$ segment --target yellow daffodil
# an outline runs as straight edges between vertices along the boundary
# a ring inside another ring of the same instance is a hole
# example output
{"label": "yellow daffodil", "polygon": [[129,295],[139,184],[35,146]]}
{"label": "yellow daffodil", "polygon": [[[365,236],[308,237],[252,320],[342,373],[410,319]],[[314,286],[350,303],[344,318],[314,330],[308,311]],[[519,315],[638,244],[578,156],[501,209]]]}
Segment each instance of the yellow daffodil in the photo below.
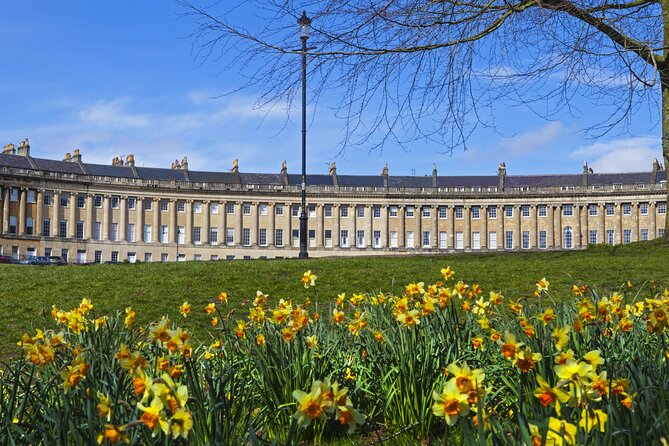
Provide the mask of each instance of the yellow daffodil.
{"label": "yellow daffodil", "polygon": [[347,433],[352,434],[358,426],[363,424],[365,420],[365,416],[360,413],[351,406],[347,405],[348,406],[338,406],[336,416],[341,424],[348,427]]}
{"label": "yellow daffodil", "polygon": [[434,391],[432,396],[435,401],[432,407],[433,413],[435,416],[444,418],[449,426],[453,426],[456,422],[459,416],[464,416],[468,414],[470,409],[468,402],[468,396],[459,392],[455,377],[446,383],[441,393]]}
{"label": "yellow daffodil", "polygon": [[307,288],[315,286],[315,281],[318,277],[316,275],[312,274],[311,270],[307,270],[303,275],[301,280],[304,286],[304,288]]}
{"label": "yellow daffodil", "polygon": [[332,400],[325,398],[322,392],[321,381],[315,381],[312,385],[311,391],[307,393],[301,390],[296,390],[292,392],[293,397],[297,402],[297,410],[293,417],[297,420],[299,427],[306,428],[310,424],[312,420],[319,419],[323,420],[326,419],[326,411],[332,407]]}
{"label": "yellow daffodil", "polygon": [[577,427],[574,425],[565,421],[552,417],[550,417],[548,427],[547,438],[552,440],[552,441],[555,446],[570,445],[574,445],[576,439]]}
{"label": "yellow daffodil", "polygon": [[143,412],[139,420],[146,425],[149,429],[153,431],[153,436],[157,435],[158,432],[162,430],[164,434],[168,434],[169,426],[166,415],[163,410],[164,406],[160,397],[154,396],[151,401],[150,405],[147,407],[140,402],[136,406]]}
{"label": "yellow daffodil", "polygon": [[101,418],[106,418],[108,422],[111,417],[111,405],[108,396],[101,392],[97,391],[98,404],[96,406],[97,409]]}
{"label": "yellow daffodil", "polygon": [[447,370],[453,375],[459,392],[463,393],[467,393],[479,386],[481,386],[485,378],[485,374],[482,369],[476,369],[472,370],[465,362],[461,365],[456,363],[452,363],[447,366]]}
{"label": "yellow daffodil", "polygon": [[193,426],[193,422],[191,414],[188,410],[183,407],[179,407],[173,414],[169,428],[173,440],[179,437],[187,440],[189,433]]}
{"label": "yellow daffodil", "polygon": [[454,276],[455,272],[450,268],[450,266],[445,267],[447,268],[442,268],[441,271],[441,273],[445,280],[449,280],[450,279]]}
{"label": "yellow daffodil", "polygon": [[570,400],[570,395],[560,388],[551,387],[545,379],[541,375],[537,374],[536,379],[539,386],[533,391],[533,395],[538,399],[540,404],[545,407],[554,406],[556,409],[558,415],[560,415],[560,407],[559,403],[564,403]]}
{"label": "yellow daffodil", "polygon": [[219,302],[224,303],[224,304],[228,302],[228,297],[227,292],[223,291],[218,294],[217,298]]}
{"label": "yellow daffodil", "polygon": [[537,289],[539,292],[543,291],[547,291],[550,284],[550,283],[545,277],[541,279],[536,283]]}
{"label": "yellow daffodil", "polygon": [[568,342],[569,338],[570,327],[568,326],[562,327],[564,328],[555,327],[551,336],[552,339],[555,346],[558,351],[562,351]]}
{"label": "yellow daffodil", "polygon": [[593,428],[597,428],[601,432],[605,432],[606,428],[606,423],[608,419],[608,415],[600,409],[587,408],[582,411],[581,418],[579,424],[580,427],[589,433]]}
{"label": "yellow daffodil", "polygon": [[118,426],[110,424],[105,424],[104,428],[105,430],[104,435],[107,440],[112,444],[116,444],[120,442],[128,443],[128,438],[125,432],[125,426]]}
{"label": "yellow daffodil", "polygon": [[124,322],[126,328],[131,328],[134,326],[135,322],[136,315],[135,311],[132,310],[132,307],[128,307],[124,310],[126,314]]}

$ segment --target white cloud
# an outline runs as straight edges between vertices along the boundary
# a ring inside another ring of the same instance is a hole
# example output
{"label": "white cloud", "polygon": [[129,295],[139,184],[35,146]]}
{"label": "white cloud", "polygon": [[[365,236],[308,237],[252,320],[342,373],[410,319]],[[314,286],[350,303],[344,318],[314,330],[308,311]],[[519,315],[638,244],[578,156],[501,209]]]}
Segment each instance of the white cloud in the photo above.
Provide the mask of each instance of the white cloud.
{"label": "white cloud", "polygon": [[635,137],[594,143],[590,145],[579,148],[570,154],[570,158],[582,159],[588,162],[589,166],[596,172],[624,172],[647,171],[651,169],[653,158],[661,159],[660,139],[652,137]]}
{"label": "white cloud", "polygon": [[547,124],[543,127],[525,132],[513,137],[505,139],[500,142],[500,147],[504,149],[509,149],[515,154],[521,154],[540,151],[553,143],[559,138],[563,136],[566,130],[564,125],[560,121],[555,121]]}
{"label": "white cloud", "polygon": [[144,129],[156,124],[151,114],[132,112],[128,110],[129,101],[125,98],[121,98],[110,101],[98,101],[92,105],[84,108],[77,114],[82,123],[92,126],[110,129]]}

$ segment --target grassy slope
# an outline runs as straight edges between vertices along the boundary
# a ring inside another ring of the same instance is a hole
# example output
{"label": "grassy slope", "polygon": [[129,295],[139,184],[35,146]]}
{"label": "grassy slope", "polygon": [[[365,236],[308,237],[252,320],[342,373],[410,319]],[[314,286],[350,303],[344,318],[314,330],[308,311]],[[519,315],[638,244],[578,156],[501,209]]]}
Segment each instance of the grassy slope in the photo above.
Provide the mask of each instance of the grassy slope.
{"label": "grassy slope", "polygon": [[530,295],[538,279],[545,276],[551,283],[551,293],[555,296],[570,296],[572,283],[587,284],[601,291],[618,289],[627,279],[638,285],[654,280],[661,286],[669,286],[669,247],[657,241],[616,247],[598,246],[583,252],[562,252],[398,257],[346,258],[296,260],[262,260],[188,263],[49,267],[36,267],[13,265],[0,265],[0,351],[0,359],[19,353],[15,343],[23,333],[48,324],[43,315],[48,313],[53,304],[68,309],[77,305],[83,296],[91,298],[98,313],[122,310],[131,304],[136,311],[139,323],[157,320],[162,314],[178,319],[178,307],[185,300],[191,302],[195,315],[186,322],[200,338],[206,338],[205,329],[208,319],[201,309],[223,289],[229,292],[232,308],[254,297],[258,289],[275,297],[304,299],[305,293],[298,278],[309,268],[318,276],[316,292],[309,295],[322,303],[342,292],[392,290],[399,292],[405,283],[420,280],[431,282],[438,279],[440,268],[450,264],[459,278],[469,283],[479,283],[485,291],[498,289],[508,298]]}

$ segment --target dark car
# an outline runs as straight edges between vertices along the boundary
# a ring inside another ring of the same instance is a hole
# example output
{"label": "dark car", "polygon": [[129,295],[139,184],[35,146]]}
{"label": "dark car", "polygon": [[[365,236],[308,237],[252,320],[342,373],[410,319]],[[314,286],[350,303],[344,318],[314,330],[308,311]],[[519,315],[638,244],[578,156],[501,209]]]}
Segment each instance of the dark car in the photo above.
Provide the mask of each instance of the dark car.
{"label": "dark car", "polygon": [[42,256],[29,256],[24,260],[20,262],[21,264],[32,265],[38,265],[43,266],[50,265],[51,263],[48,257]]}
{"label": "dark car", "polygon": [[61,257],[55,256],[49,256],[48,259],[51,265],[66,265],[66,263]]}
{"label": "dark car", "polygon": [[19,263],[18,260],[10,256],[2,255],[0,255],[0,264],[15,264]]}

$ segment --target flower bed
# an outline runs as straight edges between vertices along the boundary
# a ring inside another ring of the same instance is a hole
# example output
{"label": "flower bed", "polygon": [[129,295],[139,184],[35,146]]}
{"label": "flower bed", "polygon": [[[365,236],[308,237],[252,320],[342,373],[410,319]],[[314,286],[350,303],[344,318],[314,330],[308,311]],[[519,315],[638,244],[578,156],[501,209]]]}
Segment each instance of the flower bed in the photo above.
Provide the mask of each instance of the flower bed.
{"label": "flower bed", "polygon": [[[318,278],[308,270],[302,278],[306,294],[298,299],[275,298],[258,291],[245,308],[243,318],[227,306],[227,294],[223,291],[204,308],[192,308],[186,301],[180,308],[179,322],[164,318],[146,326],[136,326],[133,309],[112,316],[98,315],[88,298],[71,311],[52,308],[53,326],[20,339],[25,357],[5,365],[0,376],[0,444],[291,444],[329,442],[352,435],[360,441],[392,437],[397,432],[416,441],[473,444],[636,444],[658,442],[666,436],[669,423],[669,378],[667,320],[669,292],[626,284],[616,293],[602,297],[586,286],[574,285],[573,296],[551,296],[547,279],[541,279],[526,297],[510,302],[499,293],[457,280],[451,268],[443,268],[439,280],[429,285],[419,281],[406,285],[401,295],[379,292],[336,296],[328,309],[312,304]],[[211,340],[194,342],[188,330],[190,320],[199,317],[211,318]]]}

